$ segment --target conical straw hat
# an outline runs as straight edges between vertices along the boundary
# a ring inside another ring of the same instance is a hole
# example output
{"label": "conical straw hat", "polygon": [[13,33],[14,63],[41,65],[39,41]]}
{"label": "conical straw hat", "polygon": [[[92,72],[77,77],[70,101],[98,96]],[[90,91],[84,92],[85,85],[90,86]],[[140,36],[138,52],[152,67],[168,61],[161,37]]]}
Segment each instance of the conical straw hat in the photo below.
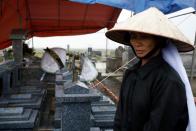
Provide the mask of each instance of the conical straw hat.
{"label": "conical straw hat", "polygon": [[152,7],[148,9],[140,13],[139,13],[123,22],[117,24],[110,30],[106,32],[106,36],[110,39],[116,42],[121,43],[126,45],[130,45],[130,37],[126,37],[128,36],[133,32],[143,33],[152,35],[159,36],[170,39],[176,46],[179,52],[185,52],[190,51],[194,49],[193,43],[190,42],[178,28],[178,27],[173,24],[163,13],[154,7]]}

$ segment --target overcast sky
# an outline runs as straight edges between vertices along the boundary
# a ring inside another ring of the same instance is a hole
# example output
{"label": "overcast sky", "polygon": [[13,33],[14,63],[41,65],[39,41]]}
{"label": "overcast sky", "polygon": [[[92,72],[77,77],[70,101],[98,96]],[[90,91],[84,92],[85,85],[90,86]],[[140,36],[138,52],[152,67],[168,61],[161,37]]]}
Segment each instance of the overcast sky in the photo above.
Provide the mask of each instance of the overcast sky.
{"label": "overcast sky", "polygon": [[[33,38],[34,48],[59,47],[66,48],[69,43],[70,48],[77,48],[88,49],[86,48],[91,47],[94,49],[105,49],[106,47],[106,40],[108,44],[107,45],[108,49],[114,49],[118,47],[119,46],[123,46],[123,45],[116,43],[106,38],[105,35],[106,29],[103,29],[99,31],[98,32],[86,35],[71,36],[51,37],[35,37]],[[196,29],[196,15],[194,14],[189,14],[178,17],[170,19],[179,27],[179,28],[189,39],[192,42],[194,42]],[[131,16],[131,12],[123,9],[117,21],[118,22],[126,20],[127,18]],[[31,39],[26,42],[28,43],[31,48],[32,46],[32,39]],[[188,9],[180,12],[185,13],[188,11],[192,11],[194,9]],[[169,17],[174,16],[179,14],[181,13],[177,13],[169,15]]]}

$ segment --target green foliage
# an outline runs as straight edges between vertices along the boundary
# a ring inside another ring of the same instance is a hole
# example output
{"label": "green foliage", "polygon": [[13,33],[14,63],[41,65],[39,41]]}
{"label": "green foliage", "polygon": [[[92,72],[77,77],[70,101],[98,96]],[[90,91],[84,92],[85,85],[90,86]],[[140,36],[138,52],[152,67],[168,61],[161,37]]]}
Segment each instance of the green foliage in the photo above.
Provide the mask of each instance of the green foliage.
{"label": "green foliage", "polygon": [[34,56],[39,58],[43,58],[42,57],[44,53],[44,51],[42,50],[36,50],[33,52],[35,52]]}
{"label": "green foliage", "polygon": [[4,56],[6,60],[10,60],[14,59],[13,55],[13,51],[12,48],[9,48],[6,53],[5,55],[4,53]]}
{"label": "green foliage", "polygon": [[102,56],[97,56],[97,54],[94,58],[98,61],[101,61],[102,60]]}
{"label": "green foliage", "polygon": [[27,44],[23,44],[23,53],[24,57],[32,56],[36,54],[35,53],[33,49],[28,47],[28,45]]}
{"label": "green foliage", "polygon": [[115,50],[108,50],[108,52],[107,53],[109,57],[115,57]]}
{"label": "green foliage", "polygon": [[3,62],[3,56],[0,56],[0,63]]}

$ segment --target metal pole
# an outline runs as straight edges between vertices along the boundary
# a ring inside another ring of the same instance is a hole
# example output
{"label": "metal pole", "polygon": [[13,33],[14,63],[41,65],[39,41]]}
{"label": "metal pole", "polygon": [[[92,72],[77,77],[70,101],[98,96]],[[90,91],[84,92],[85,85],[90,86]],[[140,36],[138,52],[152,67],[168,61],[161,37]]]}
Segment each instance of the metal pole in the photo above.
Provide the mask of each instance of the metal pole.
{"label": "metal pole", "polygon": [[108,56],[108,38],[106,38],[106,59]]}
{"label": "metal pole", "polygon": [[32,39],[32,49],[34,49],[34,45],[33,36]]}
{"label": "metal pole", "polygon": [[[194,48],[192,58],[191,70],[190,75],[190,79],[193,80],[194,71],[195,59],[195,55],[196,53]],[[195,32],[195,36],[194,47],[196,44],[196,34]]]}
{"label": "metal pole", "polygon": [[[106,36],[106,56],[105,54],[106,58],[107,60],[108,54],[108,38]],[[107,30],[108,29],[106,29],[105,34]]]}

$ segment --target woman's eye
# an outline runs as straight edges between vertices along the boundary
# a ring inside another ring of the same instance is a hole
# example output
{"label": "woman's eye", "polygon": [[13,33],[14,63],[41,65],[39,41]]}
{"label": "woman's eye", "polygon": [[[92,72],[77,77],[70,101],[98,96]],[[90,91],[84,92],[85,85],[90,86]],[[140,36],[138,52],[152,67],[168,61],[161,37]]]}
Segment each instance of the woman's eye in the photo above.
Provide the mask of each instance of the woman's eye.
{"label": "woman's eye", "polygon": [[137,39],[138,37],[139,36],[133,35],[131,35],[131,39]]}

